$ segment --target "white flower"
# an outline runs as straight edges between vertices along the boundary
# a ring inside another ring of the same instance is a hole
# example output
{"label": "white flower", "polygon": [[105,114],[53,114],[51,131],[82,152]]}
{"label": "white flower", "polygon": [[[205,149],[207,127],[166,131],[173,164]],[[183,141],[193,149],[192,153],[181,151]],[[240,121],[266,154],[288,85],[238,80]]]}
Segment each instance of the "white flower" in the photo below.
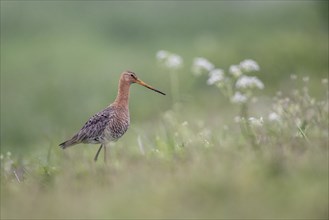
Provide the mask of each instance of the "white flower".
{"label": "white flower", "polygon": [[297,75],[293,74],[291,74],[290,77],[292,80],[296,80],[297,79]]}
{"label": "white flower", "polygon": [[197,76],[201,75],[203,71],[207,71],[208,72],[214,69],[214,65],[206,59],[201,57],[198,57],[194,59],[192,69],[193,73]]}
{"label": "white flower", "polygon": [[188,126],[188,122],[186,121],[185,121],[180,124],[183,126]]}
{"label": "white flower", "polygon": [[249,59],[247,59],[241,62],[240,63],[239,65],[241,69],[247,72],[255,71],[259,71],[260,70],[259,66],[256,61]]}
{"label": "white flower", "polygon": [[271,112],[268,116],[269,121],[280,121],[281,119],[281,117],[275,112]]}
{"label": "white flower", "polygon": [[247,97],[239,92],[238,90],[237,93],[236,91],[234,95],[231,99],[231,102],[234,103],[245,103],[247,101]]}
{"label": "white flower", "polygon": [[204,69],[208,71],[212,70],[214,67],[214,65],[206,59],[205,58],[197,57],[199,58],[195,58],[194,63],[194,65],[199,66],[199,67]]}
{"label": "white flower", "polygon": [[183,62],[182,58],[179,55],[175,54],[171,54],[166,60],[165,65],[169,68],[176,69],[181,67]]}
{"label": "white flower", "polygon": [[263,119],[261,116],[258,120],[258,118],[251,117],[247,120],[249,121],[251,125],[259,127],[263,125]]}
{"label": "white flower", "polygon": [[328,84],[328,79],[327,78],[323,78],[321,81],[322,84]]}
{"label": "white flower", "polygon": [[209,72],[209,79],[207,80],[207,84],[210,85],[212,85],[224,79],[224,73],[222,69],[214,69]]}
{"label": "white flower", "polygon": [[238,78],[242,73],[239,66],[237,65],[231,65],[229,68],[229,73],[233,75],[234,77]]}
{"label": "white flower", "polygon": [[168,57],[170,53],[169,52],[164,50],[161,50],[157,52],[156,55],[157,60],[162,61],[166,59],[168,58],[166,57]]}
{"label": "white flower", "polygon": [[244,119],[239,116],[236,116],[235,115],[234,120],[236,123],[239,123]]}
{"label": "white flower", "polygon": [[3,154],[1,154],[0,157],[1,161],[4,157]]}
{"label": "white flower", "polygon": [[244,89],[247,88],[253,88],[255,87],[259,89],[263,89],[264,88],[264,84],[255,76],[251,76],[251,77],[243,75],[237,80],[235,87],[236,85],[236,88]]}
{"label": "white flower", "polygon": [[158,61],[166,67],[170,69],[177,69],[181,67],[183,63],[183,62],[182,58],[178,55],[164,50],[161,50],[157,52],[156,57]]}

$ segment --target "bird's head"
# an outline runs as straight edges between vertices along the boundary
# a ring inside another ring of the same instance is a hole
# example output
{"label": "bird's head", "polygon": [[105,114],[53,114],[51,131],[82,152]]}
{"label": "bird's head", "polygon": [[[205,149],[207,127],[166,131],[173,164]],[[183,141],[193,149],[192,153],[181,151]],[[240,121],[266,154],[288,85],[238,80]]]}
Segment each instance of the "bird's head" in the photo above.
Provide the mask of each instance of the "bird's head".
{"label": "bird's head", "polygon": [[128,71],[124,71],[126,72],[123,72],[121,76],[121,80],[122,80],[126,83],[127,83],[131,84],[136,83],[150,89],[163,95],[165,95],[166,94],[158,90],[147,84],[138,78],[136,74],[134,72]]}

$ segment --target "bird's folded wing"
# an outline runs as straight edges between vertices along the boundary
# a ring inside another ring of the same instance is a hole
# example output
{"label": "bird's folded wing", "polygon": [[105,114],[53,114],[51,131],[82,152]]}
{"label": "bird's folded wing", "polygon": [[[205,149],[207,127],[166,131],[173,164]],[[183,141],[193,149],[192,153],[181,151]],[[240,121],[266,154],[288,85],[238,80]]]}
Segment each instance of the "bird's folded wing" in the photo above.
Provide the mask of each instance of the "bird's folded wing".
{"label": "bird's folded wing", "polygon": [[105,129],[109,122],[109,119],[110,115],[106,112],[103,111],[96,114],[89,119],[78,133],[77,135],[78,140],[82,142],[94,142],[92,141],[98,142],[102,135]]}

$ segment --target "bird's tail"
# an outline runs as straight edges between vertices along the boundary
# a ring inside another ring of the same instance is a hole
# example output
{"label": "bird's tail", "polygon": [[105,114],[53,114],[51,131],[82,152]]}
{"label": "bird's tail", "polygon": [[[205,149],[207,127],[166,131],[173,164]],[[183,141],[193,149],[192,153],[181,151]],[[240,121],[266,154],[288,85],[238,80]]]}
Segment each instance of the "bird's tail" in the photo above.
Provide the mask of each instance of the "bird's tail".
{"label": "bird's tail", "polygon": [[72,146],[76,144],[78,144],[78,143],[75,137],[73,137],[73,138],[64,142],[58,145],[63,149],[64,149],[68,147]]}

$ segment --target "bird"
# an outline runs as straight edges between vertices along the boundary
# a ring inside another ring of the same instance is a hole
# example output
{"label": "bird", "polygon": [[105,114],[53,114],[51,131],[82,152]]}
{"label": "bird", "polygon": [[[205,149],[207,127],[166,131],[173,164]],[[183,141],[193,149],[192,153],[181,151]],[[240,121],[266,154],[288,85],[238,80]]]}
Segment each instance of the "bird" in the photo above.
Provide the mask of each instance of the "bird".
{"label": "bird", "polygon": [[82,143],[87,144],[101,144],[94,158],[95,163],[97,161],[99,153],[100,153],[103,147],[104,150],[104,161],[106,164],[107,158],[106,148],[109,146],[110,142],[115,142],[125,134],[130,124],[129,105],[129,93],[130,85],[136,83],[161,94],[166,96],[166,94],[156,89],[139,79],[135,73],[131,71],[124,71],[121,75],[119,80],[118,91],[116,98],[113,103],[101,111],[92,116],[74,136],[70,139],[58,145],[63,149],[78,144]]}

